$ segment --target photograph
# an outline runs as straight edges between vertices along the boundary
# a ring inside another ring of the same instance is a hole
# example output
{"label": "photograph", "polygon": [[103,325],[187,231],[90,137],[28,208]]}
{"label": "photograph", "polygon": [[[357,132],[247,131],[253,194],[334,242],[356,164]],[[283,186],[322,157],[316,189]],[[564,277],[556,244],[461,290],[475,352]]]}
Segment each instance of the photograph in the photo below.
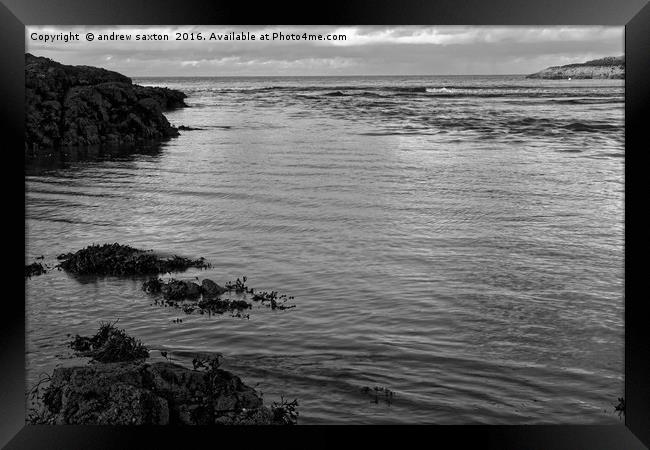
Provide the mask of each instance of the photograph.
{"label": "photograph", "polygon": [[509,25],[26,25],[24,62],[25,302],[25,424],[39,425],[625,425],[625,307],[626,31],[623,25]]}

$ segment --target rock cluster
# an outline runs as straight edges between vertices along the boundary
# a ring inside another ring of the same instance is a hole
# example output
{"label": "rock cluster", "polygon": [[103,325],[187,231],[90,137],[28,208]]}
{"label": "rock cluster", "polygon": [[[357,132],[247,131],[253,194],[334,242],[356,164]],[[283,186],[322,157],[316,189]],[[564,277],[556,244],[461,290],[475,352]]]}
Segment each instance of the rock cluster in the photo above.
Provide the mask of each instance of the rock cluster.
{"label": "rock cluster", "polygon": [[227,311],[239,311],[252,308],[251,304],[243,300],[233,299],[221,299],[220,296],[229,290],[221,286],[209,279],[204,279],[200,285],[192,281],[171,279],[167,281],[159,278],[151,278],[143,283],[142,288],[147,293],[161,296],[165,304],[183,309],[184,312],[190,314],[197,309],[202,313],[209,312],[221,314]]}
{"label": "rock cluster", "polygon": [[64,65],[47,58],[39,57],[26,53],[25,58],[25,150],[66,147],[100,145],[129,145],[169,138],[178,135],[178,130],[170,124],[163,114],[164,110],[187,106],[184,101],[186,94],[171,89],[155,87],[145,87],[133,84],[130,78],[116,72],[94,67]]}
{"label": "rock cluster", "polygon": [[[236,312],[233,316],[238,317],[250,318],[247,314],[243,315],[241,311],[252,308],[252,304],[243,299],[249,296],[252,300],[260,303],[274,310],[284,310],[294,308],[296,305],[289,305],[285,303],[295,297],[284,294],[280,294],[276,291],[256,291],[245,284],[248,278],[244,277],[233,282],[227,282],[224,288],[210,279],[203,279],[200,285],[190,280],[184,280],[170,279],[166,281],[160,278],[152,278],[144,282],[142,286],[143,291],[162,299],[160,303],[166,306],[173,306],[183,310],[186,314],[191,314],[197,309],[201,314],[208,312],[221,314],[227,311]],[[234,292],[240,299],[223,299],[219,297],[226,292]]]}
{"label": "rock cluster", "polygon": [[47,273],[47,271],[46,267],[42,264],[38,262],[35,262],[28,265],[25,265],[25,278],[30,278],[33,276],[41,275]]}
{"label": "rock cluster", "polygon": [[121,276],[173,272],[185,270],[190,267],[207,268],[211,266],[203,257],[195,260],[175,255],[171,257],[162,257],[150,251],[138,249],[126,245],[114,244],[92,245],[73,253],[62,254],[57,257],[61,262],[58,266],[67,272],[82,275],[112,275]]}
{"label": "rock cluster", "polygon": [[[150,354],[147,348],[113,323],[102,323],[97,333],[91,337],[75,336],[70,345],[76,355],[91,358],[91,364],[71,367],[57,367],[48,378],[49,384],[37,398],[37,408],[33,408],[28,421],[33,424],[118,425],[162,425],[173,424],[196,425],[223,424],[233,425],[274,424],[293,424],[297,422],[296,402],[273,403],[270,409],[264,406],[260,395],[235,375],[219,368],[220,357],[197,355],[193,361],[193,370],[170,362],[145,363]],[[166,358],[166,352],[160,352]]]}
{"label": "rock cluster", "polygon": [[274,424],[274,415],[271,409],[264,406],[261,398],[254,389],[245,385],[240,378],[227,371],[219,369],[209,371],[193,370],[168,362],[145,363],[141,362],[122,362],[70,367],[59,367],[54,370],[50,383],[43,397],[44,414],[40,416],[43,422],[52,424],[143,425],[163,425],[172,424],[195,425],[222,424]]}

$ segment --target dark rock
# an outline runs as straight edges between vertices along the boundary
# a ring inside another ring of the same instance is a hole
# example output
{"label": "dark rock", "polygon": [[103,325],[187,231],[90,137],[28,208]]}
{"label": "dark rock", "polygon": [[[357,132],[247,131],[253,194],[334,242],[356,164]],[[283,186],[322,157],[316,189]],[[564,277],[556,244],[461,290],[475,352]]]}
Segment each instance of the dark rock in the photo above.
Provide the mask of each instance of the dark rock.
{"label": "dark rock", "polygon": [[187,295],[186,293],[187,298],[191,299],[195,299],[201,296],[201,286],[200,286],[196,283],[189,281],[191,282],[185,282],[187,287]]}
{"label": "dark rock", "polygon": [[177,127],[179,131],[189,131],[202,130],[202,128],[191,127],[183,125],[181,125]]}
{"label": "dark rock", "polygon": [[168,257],[161,257],[151,252],[116,243],[111,244],[92,245],[73,253],[62,254],[57,257],[62,262],[58,265],[64,270],[71,273],[83,275],[133,275],[172,272],[185,270],[190,267],[205,268],[211,266],[202,258],[194,260],[178,256]]}
{"label": "dark rock", "polygon": [[107,364],[62,368],[56,368],[52,375],[51,383],[44,395],[43,404],[46,410],[49,423],[60,425],[67,424],[132,425],[155,424],[168,424],[170,420],[168,403],[153,391],[145,387],[146,373],[143,364],[139,365],[130,363],[114,363]]}
{"label": "dark rock", "polygon": [[209,310],[213,312],[224,312],[230,309],[230,300],[222,300],[218,298],[210,299],[202,298],[196,305],[203,310]]}
{"label": "dark rock", "polygon": [[162,288],[163,284],[162,280],[161,280],[157,278],[151,278],[143,283],[142,289],[146,292],[148,293],[155,294],[161,293]]}
{"label": "dark rock", "polygon": [[144,282],[142,288],[146,292],[154,295],[161,294],[167,305],[175,306],[190,314],[198,307],[201,313],[208,312],[221,314],[227,311],[239,311],[252,308],[252,304],[243,300],[220,299],[219,296],[229,290],[220,286],[211,280],[207,279],[203,280],[201,286],[191,281],[171,279],[167,282],[162,279],[151,279]]}
{"label": "dark rock", "polygon": [[[196,283],[189,281],[177,280],[173,279],[165,283],[161,280],[159,280],[160,286],[160,292],[166,300],[173,301],[193,300],[199,298],[201,295],[201,287]],[[143,290],[147,291],[147,286],[143,286]],[[151,280],[147,283],[152,284]]]}
{"label": "dark rock", "polygon": [[247,302],[243,300],[231,300],[229,304],[229,308],[232,309],[242,310],[243,309],[250,309],[252,308],[252,304]]}
{"label": "dark rock", "polygon": [[[75,337],[71,345],[78,355],[93,356],[93,364],[83,366],[55,368],[42,395],[36,398],[40,402],[28,417],[31,424],[163,425],[168,424],[286,424],[278,411],[275,403],[270,410],[264,406],[261,398],[254,389],[245,385],[240,378],[227,371],[220,369],[221,355],[197,355],[193,361],[194,370],[169,362],[144,363],[149,354],[144,346],[111,323],[103,323],[94,337]],[[107,345],[116,340],[125,344],[129,351],[120,353],[118,358],[98,359],[98,355],[105,354]],[[160,354],[167,358],[167,351]]]}
{"label": "dark rock", "polygon": [[78,146],[134,144],[165,139],[178,135],[178,130],[169,123],[161,111],[186,106],[184,93],[166,88],[133,85],[131,79],[119,73],[88,66],[70,66],[61,64],[46,58],[25,54],[25,85],[26,89],[25,106],[25,144],[26,150]]}
{"label": "dark rock", "polygon": [[187,286],[186,282],[179,280],[171,280],[166,283],[162,283],[160,292],[166,300],[179,301],[184,300],[187,296]]}
{"label": "dark rock", "polygon": [[33,276],[35,276],[43,274],[47,272],[46,268],[40,263],[35,262],[33,263],[25,266],[25,278],[30,278]]}
{"label": "dark rock", "polygon": [[204,279],[201,284],[201,287],[204,297],[211,298],[217,297],[228,291],[226,288],[220,286],[212,280],[208,279]]}
{"label": "dark rock", "polygon": [[187,107],[187,105],[184,100],[187,96],[183,92],[163,87],[149,87],[134,85],[135,91],[139,99],[140,98],[149,98],[155,100],[163,111],[180,108]]}
{"label": "dark rock", "polygon": [[146,424],[157,425],[178,424],[189,425],[222,424],[274,424],[274,413],[264,405],[261,398],[255,390],[245,385],[240,378],[229,372],[219,369],[206,371],[192,370],[170,362],[145,363],[126,363],[93,364],[84,366],[55,368],[43,399],[43,422],[57,424],[141,425]]}

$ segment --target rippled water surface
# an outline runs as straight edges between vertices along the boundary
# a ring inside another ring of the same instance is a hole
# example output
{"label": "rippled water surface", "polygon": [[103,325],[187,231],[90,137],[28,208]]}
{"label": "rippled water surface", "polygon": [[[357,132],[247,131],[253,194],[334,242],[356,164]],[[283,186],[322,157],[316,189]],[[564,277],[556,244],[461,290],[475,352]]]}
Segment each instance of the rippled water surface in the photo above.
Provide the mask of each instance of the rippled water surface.
{"label": "rippled water surface", "polygon": [[[102,320],[113,320],[152,349],[153,359],[166,349],[175,361],[188,364],[194,352],[222,352],[227,367],[263,393],[267,403],[283,396],[299,400],[300,423],[428,423],[445,424],[620,423],[612,407],[623,391],[623,201],[624,135],[622,82],[609,80],[549,81],[501,77],[216,78],[141,79],[134,82],[184,90],[191,107],[166,113],[172,124],[201,128],[131,156],[91,151],[27,162],[26,263],[43,254],[46,262],[56,262],[56,255],[96,243],[113,242],[211,260],[212,269],[174,274],[178,278],[208,277],[221,284],[247,274],[249,286],[294,295],[295,310],[274,311],[255,304],[249,319],[191,314],[155,305],[140,288],[143,278],[75,278],[55,270],[26,282],[28,384],[59,363],[69,363],[68,334],[93,334]],[[391,404],[364,392],[362,387],[388,387],[394,394]]]}

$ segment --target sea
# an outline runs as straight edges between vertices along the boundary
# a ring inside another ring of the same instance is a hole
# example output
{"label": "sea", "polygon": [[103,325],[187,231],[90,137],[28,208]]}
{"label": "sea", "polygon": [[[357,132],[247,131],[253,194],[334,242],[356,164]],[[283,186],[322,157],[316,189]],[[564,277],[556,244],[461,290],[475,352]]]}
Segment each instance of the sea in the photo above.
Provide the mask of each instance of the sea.
{"label": "sea", "polygon": [[[137,78],[135,83],[185,91],[189,107],[165,113],[171,125],[195,127],[164,143],[128,153],[96,148],[26,159],[26,265],[41,255],[52,270],[26,281],[26,383],[28,388],[59,365],[79,364],[67,344],[73,335],[94,335],[101,322],[112,321],[148,346],[152,361],[167,359],[190,367],[195,354],[222,354],[223,365],[261,393],[266,404],[297,399],[300,424],[622,424],[613,407],[624,393],[624,89],[623,80],[539,80],[516,76],[270,77]],[[212,268],[165,275],[188,280],[211,279],[221,284],[246,276],[248,287],[291,296],[294,308],[279,311],[254,302],[248,316],[193,314],[157,304],[141,288],[145,277],[74,277],[54,268],[56,256],[94,244],[115,243],[211,261]]]}

